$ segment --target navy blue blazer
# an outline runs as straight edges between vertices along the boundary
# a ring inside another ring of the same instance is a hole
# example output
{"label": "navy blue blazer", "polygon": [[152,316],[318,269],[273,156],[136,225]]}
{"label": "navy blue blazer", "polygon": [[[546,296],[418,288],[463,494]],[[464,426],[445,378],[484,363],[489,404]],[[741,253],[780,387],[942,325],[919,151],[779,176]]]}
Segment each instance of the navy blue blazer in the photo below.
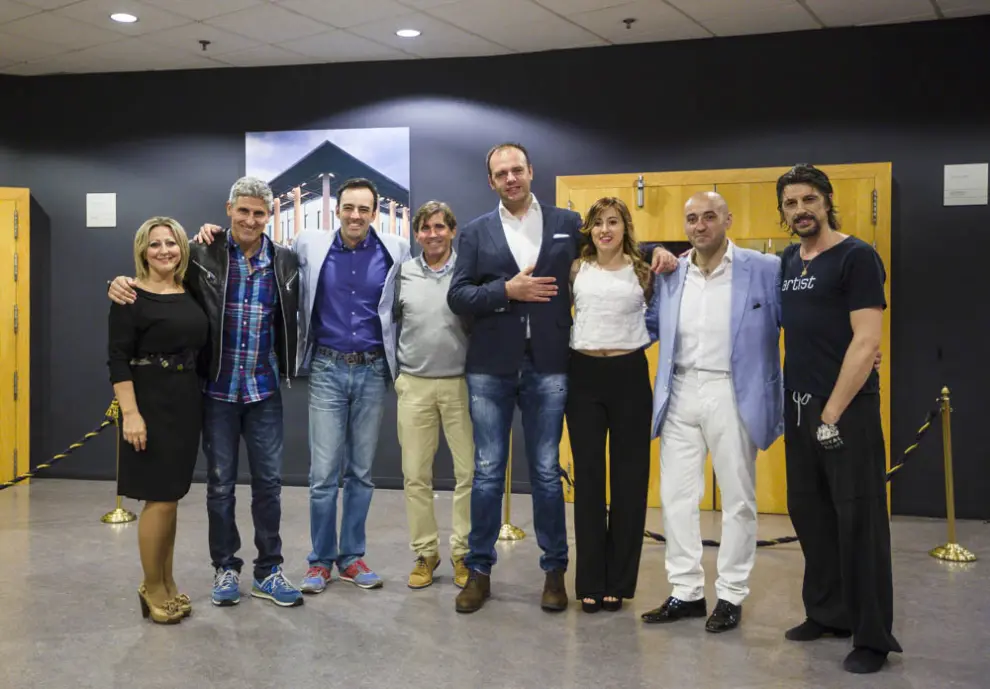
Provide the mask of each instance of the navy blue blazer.
{"label": "navy blue blazer", "polygon": [[580,230],[582,223],[580,215],[572,211],[541,204],[543,231],[541,247],[532,275],[536,277],[554,276],[559,292],[548,302],[512,302],[506,297],[505,283],[525,267],[517,265],[506,241],[498,208],[473,220],[459,231],[456,260],[447,297],[450,309],[456,314],[472,318],[465,372],[495,375],[513,375],[520,370],[525,351],[527,315],[530,323],[532,358],[538,373],[566,373],[568,364],[570,327],[572,323],[569,278],[571,264],[576,259],[583,240]]}

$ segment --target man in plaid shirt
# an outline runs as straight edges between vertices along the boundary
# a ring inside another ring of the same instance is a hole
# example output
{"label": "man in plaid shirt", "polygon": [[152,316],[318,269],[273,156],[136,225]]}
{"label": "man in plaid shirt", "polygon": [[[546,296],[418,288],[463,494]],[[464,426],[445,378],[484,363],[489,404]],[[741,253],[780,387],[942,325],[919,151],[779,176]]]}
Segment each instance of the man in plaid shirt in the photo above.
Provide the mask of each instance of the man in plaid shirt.
{"label": "man in plaid shirt", "polygon": [[[191,258],[184,284],[210,317],[210,351],[204,351],[205,398],[202,448],[207,460],[207,499],[210,552],[215,574],[212,602],[219,606],[232,606],[240,601],[239,576],[243,562],[236,554],[241,544],[235,520],[235,489],[240,439],[245,439],[251,476],[253,520],[258,557],[254,562],[252,595],[288,608],[304,603],[300,592],[283,575],[280,531],[283,424],[280,378],[290,379],[295,367],[298,296],[298,260],[293,252],[272,242],[264,232],[272,210],[273,196],[268,184],[256,178],[242,178],[233,185],[226,208],[232,224],[221,242],[202,241],[203,232],[190,244]],[[119,277],[110,288],[110,297],[119,303],[130,303],[135,298],[130,279]]]}

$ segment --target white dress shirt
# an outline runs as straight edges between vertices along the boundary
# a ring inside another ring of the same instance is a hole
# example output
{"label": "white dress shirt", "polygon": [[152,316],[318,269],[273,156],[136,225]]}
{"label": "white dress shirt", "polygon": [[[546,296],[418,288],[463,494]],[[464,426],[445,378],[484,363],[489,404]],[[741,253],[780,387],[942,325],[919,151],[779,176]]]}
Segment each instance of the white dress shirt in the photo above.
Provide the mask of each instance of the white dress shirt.
{"label": "white dress shirt", "polygon": [[706,278],[694,262],[695,254],[693,249],[689,257],[687,274],[681,300],[675,358],[675,365],[688,369],[722,372],[731,372],[731,276],[734,244],[729,240],[726,251],[720,263]]}
{"label": "white dress shirt", "polygon": [[531,204],[521,219],[516,217],[500,202],[499,211],[504,233],[510,250],[518,266],[520,271],[535,264],[541,249],[543,230],[542,210],[536,198],[531,193]]}
{"label": "white dress shirt", "polygon": [[[535,196],[530,194],[531,204],[521,219],[516,217],[500,201],[499,212],[505,237],[511,253],[521,271],[530,266],[535,266],[542,245],[543,229],[542,210]],[[528,318],[526,338],[530,338],[530,330]]]}

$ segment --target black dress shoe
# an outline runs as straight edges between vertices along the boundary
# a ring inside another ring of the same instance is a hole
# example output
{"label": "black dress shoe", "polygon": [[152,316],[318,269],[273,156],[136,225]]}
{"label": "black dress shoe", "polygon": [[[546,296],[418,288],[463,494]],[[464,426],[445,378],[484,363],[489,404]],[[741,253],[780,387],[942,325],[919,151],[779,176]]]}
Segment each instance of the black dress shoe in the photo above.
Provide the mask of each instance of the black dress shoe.
{"label": "black dress shoe", "polygon": [[737,627],[741,619],[742,609],[741,605],[735,605],[723,599],[719,599],[713,612],[706,622],[706,631],[714,633],[719,633],[731,630]]}
{"label": "black dress shoe", "polygon": [[707,615],[707,606],[704,598],[694,601],[683,601],[671,596],[658,608],[644,613],[641,617],[646,623],[667,623],[686,618],[697,617],[703,617]]}
{"label": "black dress shoe", "polygon": [[864,647],[857,647],[845,658],[843,665],[844,669],[848,672],[858,674],[868,674],[878,672],[886,662],[888,654]]}

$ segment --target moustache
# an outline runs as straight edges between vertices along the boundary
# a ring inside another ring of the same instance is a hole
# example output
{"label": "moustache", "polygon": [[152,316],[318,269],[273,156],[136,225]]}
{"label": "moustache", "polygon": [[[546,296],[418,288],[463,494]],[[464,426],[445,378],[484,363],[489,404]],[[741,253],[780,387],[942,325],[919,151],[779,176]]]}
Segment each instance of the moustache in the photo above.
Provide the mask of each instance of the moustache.
{"label": "moustache", "polygon": [[809,220],[814,221],[815,219],[813,215],[809,214],[800,214],[802,215],[795,216],[792,221],[795,224],[803,220]]}

